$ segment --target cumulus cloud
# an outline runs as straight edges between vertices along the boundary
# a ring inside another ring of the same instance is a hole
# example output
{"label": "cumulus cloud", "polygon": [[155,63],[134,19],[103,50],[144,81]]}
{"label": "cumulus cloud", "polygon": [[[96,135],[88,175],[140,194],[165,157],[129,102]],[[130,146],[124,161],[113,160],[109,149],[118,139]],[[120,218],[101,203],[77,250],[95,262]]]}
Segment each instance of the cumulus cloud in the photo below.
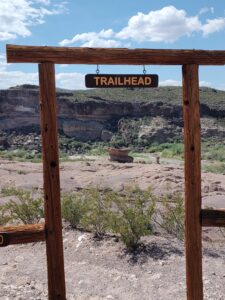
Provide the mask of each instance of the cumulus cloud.
{"label": "cumulus cloud", "polygon": [[78,73],[74,72],[76,73],[60,73],[56,74],[56,83],[57,87],[59,87],[69,89],[85,89],[84,76],[84,74]]}
{"label": "cumulus cloud", "polygon": [[191,36],[194,32],[199,32],[203,34],[203,36],[222,30],[225,26],[225,19],[223,18],[208,19],[205,24],[201,22],[198,15],[194,16],[188,16],[185,10],[179,10],[173,6],[169,6],[161,9],[162,10],[150,11],[147,15],[140,12],[136,15],[131,17],[128,22],[128,25],[118,32],[116,36],[122,39],[132,39],[138,42],[148,41],[155,42],[174,42],[178,39],[184,36]]}
{"label": "cumulus cloud", "polygon": [[26,37],[31,35],[30,26],[41,24],[45,22],[44,17],[50,15],[55,15],[63,13],[65,10],[65,2],[62,2],[56,5],[51,4],[51,0],[0,0],[0,40],[7,40],[14,39],[19,36]]}
{"label": "cumulus cloud", "polygon": [[0,89],[5,89],[14,86],[24,84],[38,84],[38,74],[36,73],[27,73],[19,71],[1,71],[0,69]]}
{"label": "cumulus cloud", "polygon": [[104,30],[104,29],[99,32],[91,32],[79,34],[77,34],[71,39],[65,39],[58,43],[62,46],[67,46],[77,42],[80,42],[82,47],[117,47],[121,46],[121,42],[118,41],[114,39],[112,39],[115,35],[115,34],[112,29]]}
{"label": "cumulus cloud", "polygon": [[[6,89],[13,86],[25,84],[32,84],[37,85],[39,84],[38,77],[38,73],[36,72],[28,72],[30,73],[19,71],[9,71],[6,69],[6,65],[0,63],[0,89]],[[56,75],[56,86],[59,87],[67,89],[85,89],[84,76],[84,74],[78,73],[59,73],[57,74]],[[1,54],[0,57],[1,59]]]}
{"label": "cumulus cloud", "polygon": [[204,23],[200,19],[201,15],[209,11],[212,13],[214,12],[213,8],[203,8],[196,16],[189,16],[185,10],[177,8],[173,6],[166,6],[159,10],[151,11],[147,14],[140,12],[130,18],[127,25],[118,32],[114,32],[112,29],[104,30],[97,32],[89,32],[77,34],[72,39],[65,39],[58,43],[62,46],[66,46],[74,44],[85,47],[116,47],[125,46],[124,41],[129,40],[137,42],[157,42],[172,43],[180,38],[185,36],[189,37],[196,33],[198,33],[205,37],[213,33],[223,30],[225,27],[225,18],[221,18],[207,19]]}
{"label": "cumulus cloud", "polygon": [[206,23],[207,24],[202,25],[202,28],[203,36],[206,36],[212,33],[221,31],[221,30],[225,28],[225,18],[218,18],[216,19],[208,19]]}

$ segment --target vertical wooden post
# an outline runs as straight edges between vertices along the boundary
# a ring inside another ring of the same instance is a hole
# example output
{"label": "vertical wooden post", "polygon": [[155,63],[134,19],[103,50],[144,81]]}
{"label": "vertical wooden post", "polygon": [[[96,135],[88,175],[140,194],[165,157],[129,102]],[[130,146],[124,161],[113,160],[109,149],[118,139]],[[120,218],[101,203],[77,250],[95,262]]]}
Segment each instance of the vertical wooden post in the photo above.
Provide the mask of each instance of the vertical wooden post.
{"label": "vertical wooden post", "polygon": [[57,129],[56,106],[55,75],[54,64],[52,63],[41,63],[39,66],[40,100],[41,127],[42,139],[43,170],[44,176],[44,188],[45,210],[46,238],[48,277],[49,300],[54,300],[58,299],[62,300],[66,300],[65,289],[64,258],[63,254],[62,231],[61,211],[60,200],[60,191],[59,168],[58,145]]}
{"label": "vertical wooden post", "polygon": [[187,300],[203,300],[202,265],[202,231],[200,218],[201,208],[201,142],[199,102],[199,89],[198,66],[199,65],[191,64],[189,65],[184,65],[182,69],[183,75],[183,104],[184,126],[185,161],[185,226],[186,248],[186,270],[187,292]]}

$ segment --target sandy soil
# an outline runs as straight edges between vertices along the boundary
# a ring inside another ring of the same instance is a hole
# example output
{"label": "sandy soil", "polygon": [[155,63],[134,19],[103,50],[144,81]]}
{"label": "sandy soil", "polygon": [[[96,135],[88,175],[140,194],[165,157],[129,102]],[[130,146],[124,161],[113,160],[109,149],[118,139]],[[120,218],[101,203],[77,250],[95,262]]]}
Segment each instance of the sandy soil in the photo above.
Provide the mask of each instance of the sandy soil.
{"label": "sandy soil", "polygon": [[[94,240],[91,234],[63,228],[67,295],[67,299],[72,300],[76,299],[85,300],[115,299],[130,300],[178,300],[185,299],[186,292],[185,283],[185,268],[184,245],[176,239],[158,234],[143,239],[143,246],[138,252],[131,254],[126,252],[122,243],[116,241],[114,237],[108,237],[101,241]],[[110,188],[121,192],[126,184],[137,184],[144,188],[150,185],[156,194],[174,191],[183,191],[183,168],[176,164],[125,164],[111,163],[106,158],[94,161],[65,162],[60,165],[61,175],[61,190],[75,190],[93,185],[103,189]],[[9,299],[26,300],[47,299],[46,260],[44,243],[12,246],[0,249],[0,299],[5,300]],[[211,230],[206,229],[203,236],[204,244],[203,275],[205,299],[210,300],[220,300],[225,299],[225,278],[224,263],[225,259],[224,240],[218,230],[214,230],[214,240],[210,240]],[[11,162],[0,160],[0,188],[7,185],[14,185],[20,187],[42,189],[42,168],[41,164]],[[203,206],[211,206],[220,208],[225,207],[225,176],[208,173],[202,173]],[[7,197],[0,200],[7,201]]]}
{"label": "sandy soil", "polygon": [[[184,181],[184,174],[183,167],[177,164],[143,164],[137,163],[123,164],[111,162],[106,158],[92,161],[79,161],[60,163],[61,190],[64,191],[81,189],[90,186],[96,186],[101,189],[110,188],[117,191],[122,191],[127,184],[136,184],[143,188],[151,186],[155,194],[177,191],[183,191]],[[18,187],[29,188],[42,189],[43,183],[42,165],[38,163],[24,163],[0,160],[0,189],[4,186],[13,185]],[[225,208],[225,175],[209,173],[202,173],[202,194],[203,206],[212,206],[216,208]],[[5,198],[0,201],[8,201]]]}

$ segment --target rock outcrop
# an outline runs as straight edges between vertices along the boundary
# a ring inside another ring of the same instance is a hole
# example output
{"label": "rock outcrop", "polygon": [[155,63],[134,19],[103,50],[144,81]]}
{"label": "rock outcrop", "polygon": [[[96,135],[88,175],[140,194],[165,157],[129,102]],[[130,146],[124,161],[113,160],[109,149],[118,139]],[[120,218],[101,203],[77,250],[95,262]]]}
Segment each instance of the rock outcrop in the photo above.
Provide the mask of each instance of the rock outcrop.
{"label": "rock outcrop", "polygon": [[[68,137],[73,137],[78,140],[85,141],[109,140],[118,129],[118,121],[122,118],[152,118],[150,124],[140,126],[138,137],[143,140],[164,142],[167,137],[172,138],[182,133],[182,108],[181,104],[175,104],[171,101],[166,102],[159,98],[155,99],[150,98],[149,101],[129,101],[129,97],[126,101],[104,99],[100,97],[90,97],[90,92],[85,100],[80,101],[76,99],[76,93],[72,91],[57,90],[58,118],[58,126],[60,131]],[[0,91],[0,130],[14,130],[19,128],[26,131],[26,128],[37,128],[39,125],[39,102],[38,100],[39,94],[37,86],[29,85],[24,85]],[[213,109],[202,103],[201,110],[205,119],[203,129],[203,135],[207,136],[217,134],[222,137],[225,137],[225,127],[216,123],[214,117],[218,115],[221,119],[225,117],[225,111]],[[207,125],[207,119],[212,118],[211,127]],[[84,97],[86,92],[84,91]]]}

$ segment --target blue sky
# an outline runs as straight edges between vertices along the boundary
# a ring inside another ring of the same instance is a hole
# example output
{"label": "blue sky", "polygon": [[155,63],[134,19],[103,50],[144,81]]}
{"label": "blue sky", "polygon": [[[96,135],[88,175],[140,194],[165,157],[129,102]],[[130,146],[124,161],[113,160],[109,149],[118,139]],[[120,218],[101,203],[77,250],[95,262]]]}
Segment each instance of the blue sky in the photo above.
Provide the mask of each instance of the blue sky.
{"label": "blue sky", "polygon": [[[225,1],[217,0],[212,1],[208,0],[171,1],[121,0],[106,1],[100,0],[1,0],[0,5],[0,89],[24,83],[38,84],[37,65],[29,64],[6,64],[5,57],[5,44],[33,45],[106,47],[153,48],[167,49],[171,48],[178,49],[204,49],[225,50]],[[56,79],[58,87],[74,89],[84,88],[84,74],[95,72],[97,66],[89,65],[56,65]],[[200,67],[200,86],[209,86],[225,90],[225,66],[220,67]],[[181,67],[157,66],[146,66],[147,73],[159,73],[160,85],[181,85]],[[142,73],[142,66],[100,66],[100,73]]]}

